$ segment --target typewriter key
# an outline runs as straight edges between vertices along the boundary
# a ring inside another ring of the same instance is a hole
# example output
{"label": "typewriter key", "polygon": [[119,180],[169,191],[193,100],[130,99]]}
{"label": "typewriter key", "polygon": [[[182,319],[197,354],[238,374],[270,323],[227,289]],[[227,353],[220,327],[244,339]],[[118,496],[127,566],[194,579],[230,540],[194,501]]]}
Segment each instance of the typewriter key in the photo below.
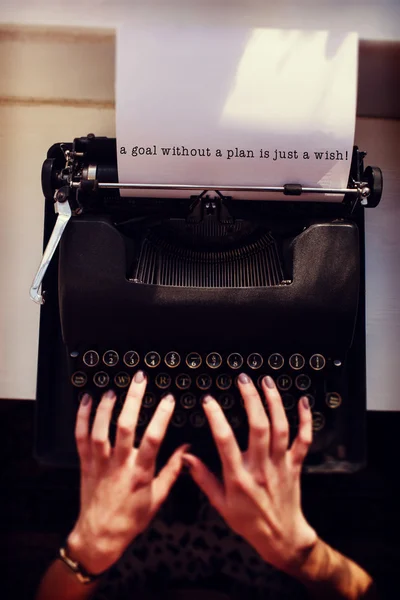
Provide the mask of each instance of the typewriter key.
{"label": "typewriter key", "polygon": [[220,405],[224,410],[228,410],[233,407],[234,403],[234,398],[232,394],[227,393],[219,396],[218,401]]}
{"label": "typewriter key", "polygon": [[98,364],[99,360],[99,355],[96,351],[92,350],[88,350],[83,356],[83,361],[86,365],[90,367],[94,367]]}
{"label": "typewriter key", "polygon": [[116,374],[114,378],[114,382],[117,387],[122,388],[128,387],[130,383],[130,377],[127,373],[123,372],[119,372],[121,373]]}
{"label": "typewriter key", "polygon": [[219,389],[223,390],[227,390],[231,387],[232,383],[232,379],[230,375],[225,374],[221,374],[217,376],[216,380],[216,384]]}
{"label": "typewriter key", "polygon": [[189,375],[185,374],[181,374],[176,377],[175,382],[176,386],[181,390],[185,390],[189,388],[191,384],[191,379]]}
{"label": "typewriter key", "polygon": [[312,409],[314,407],[315,403],[315,398],[314,396],[310,394],[309,394],[304,395],[308,398],[310,408]]}
{"label": "typewriter key", "polygon": [[103,388],[107,386],[109,382],[109,375],[105,372],[103,371],[99,371],[101,372],[98,372],[94,375],[93,380],[96,386],[99,387]]}
{"label": "typewriter key", "polygon": [[161,362],[161,358],[159,354],[155,351],[151,351],[146,354],[144,359],[145,363],[148,367],[153,368],[157,367],[160,363]]}
{"label": "typewriter key", "polygon": [[328,407],[332,409],[338,408],[341,404],[342,402],[342,398],[340,394],[336,392],[331,392],[326,394],[325,401]]}
{"label": "typewriter key", "polygon": [[148,414],[143,411],[140,411],[138,418],[137,424],[139,427],[143,427],[144,426],[148,423],[149,419],[149,418]]}
{"label": "typewriter key", "polygon": [[325,418],[323,414],[319,412],[314,412],[312,418],[312,427],[314,431],[318,431],[322,429],[324,427],[325,423]]}
{"label": "typewriter key", "polygon": [[326,363],[326,361],[323,355],[319,354],[314,354],[310,359],[309,363],[312,369],[316,370],[320,370],[324,368]]}
{"label": "typewriter key", "polygon": [[182,427],[186,424],[187,420],[187,418],[185,414],[181,411],[175,411],[172,416],[171,420],[171,424],[176,427]]}
{"label": "typewriter key", "polygon": [[204,426],[206,422],[206,418],[204,414],[199,412],[195,412],[190,415],[190,421],[193,427],[198,428]]}
{"label": "typewriter key", "polygon": [[196,381],[197,385],[200,389],[204,391],[209,389],[211,387],[212,383],[212,379],[210,375],[206,374],[202,374],[197,377]]}
{"label": "typewriter key", "polygon": [[124,355],[123,360],[127,367],[136,367],[140,360],[139,354],[135,351],[127,351]]}
{"label": "typewriter key", "polygon": [[188,393],[181,395],[180,402],[181,406],[186,409],[190,409],[194,407],[196,404],[196,398],[193,394],[189,393]]}
{"label": "typewriter key", "polygon": [[103,362],[108,366],[114,366],[118,363],[119,359],[119,356],[117,352],[113,350],[109,350],[104,353],[103,358]]}
{"label": "typewriter key", "polygon": [[290,394],[284,394],[282,397],[282,402],[285,409],[285,410],[289,410],[294,407],[295,403],[295,398]]}
{"label": "typewriter key", "polygon": [[163,389],[167,389],[171,384],[171,378],[168,374],[162,373],[157,374],[157,375],[155,379],[155,383],[158,388]]}
{"label": "typewriter key", "polygon": [[87,377],[85,373],[81,371],[76,371],[71,377],[72,384],[76,387],[82,387],[86,384],[87,380]]}
{"label": "typewriter key", "polygon": [[233,429],[237,429],[240,426],[241,422],[241,421],[238,415],[234,414],[232,415],[228,415],[227,419],[229,423]]}
{"label": "typewriter key", "polygon": [[275,370],[278,370],[283,367],[284,363],[284,359],[282,355],[278,353],[273,353],[275,354],[271,354],[268,360],[268,363],[271,368]]}
{"label": "typewriter key", "polygon": [[243,357],[238,353],[233,353],[228,356],[227,361],[228,366],[233,369],[238,369],[242,367],[243,363]]}
{"label": "typewriter key", "polygon": [[166,355],[164,359],[165,364],[169,367],[171,368],[175,368],[180,365],[181,360],[180,356],[177,352],[173,351],[169,351]]}
{"label": "typewriter key", "polygon": [[150,393],[146,393],[143,398],[142,405],[142,406],[146,408],[150,408],[154,406],[156,401],[154,394]]}
{"label": "typewriter key", "polygon": [[296,370],[300,370],[304,367],[305,363],[305,361],[304,357],[300,354],[293,354],[289,359],[289,364],[292,369]]}
{"label": "typewriter key", "polygon": [[222,362],[222,358],[220,354],[216,352],[211,352],[213,353],[208,354],[206,358],[206,363],[209,368],[214,369],[218,368],[221,366]]}
{"label": "typewriter key", "polygon": [[305,374],[302,374],[297,376],[295,382],[296,386],[300,391],[304,391],[308,390],[311,385],[311,380],[309,376]]}
{"label": "typewriter key", "polygon": [[252,369],[260,369],[263,364],[263,359],[261,355],[257,353],[253,353],[248,356],[247,361],[248,366]]}
{"label": "typewriter key", "polygon": [[277,379],[276,383],[278,388],[282,391],[287,391],[291,388],[292,384],[292,380],[290,376],[286,375],[280,375]]}
{"label": "typewriter key", "polygon": [[187,355],[186,359],[186,363],[189,368],[197,368],[201,365],[202,361],[202,359],[199,353],[195,352],[192,352]]}

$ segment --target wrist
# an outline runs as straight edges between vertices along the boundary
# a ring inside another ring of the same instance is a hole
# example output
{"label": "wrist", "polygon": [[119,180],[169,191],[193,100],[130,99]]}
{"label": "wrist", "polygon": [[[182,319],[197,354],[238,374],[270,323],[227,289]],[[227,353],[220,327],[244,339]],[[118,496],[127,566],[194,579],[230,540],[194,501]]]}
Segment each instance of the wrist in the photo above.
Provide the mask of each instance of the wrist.
{"label": "wrist", "polygon": [[112,550],[107,540],[93,537],[86,534],[77,525],[70,534],[67,539],[67,547],[71,558],[79,563],[85,570],[94,575],[98,575],[108,570],[120,557],[116,552]]}

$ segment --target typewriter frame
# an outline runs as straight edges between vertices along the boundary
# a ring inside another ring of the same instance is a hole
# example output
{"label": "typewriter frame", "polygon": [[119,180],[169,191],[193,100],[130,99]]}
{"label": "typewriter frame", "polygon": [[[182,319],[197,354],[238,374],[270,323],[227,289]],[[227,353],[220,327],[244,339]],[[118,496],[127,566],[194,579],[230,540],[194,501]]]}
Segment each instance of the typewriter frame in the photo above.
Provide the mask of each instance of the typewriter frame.
{"label": "typewriter frame", "polygon": [[[53,259],[49,264],[43,280],[43,286],[49,300],[41,307],[36,420],[36,456],[41,463],[62,466],[77,466],[76,454],[64,449],[74,447],[73,435],[74,415],[64,408],[68,405],[62,402],[55,403],[53,399],[63,394],[63,386],[59,384],[67,375],[67,363],[61,332],[58,297],[58,248]],[[362,205],[375,206],[379,203],[381,192],[381,182],[379,170],[369,168],[364,171],[363,164],[365,154],[354,148],[352,171],[358,181],[362,181],[365,174],[368,181],[362,186],[348,189],[343,203],[328,206],[323,203],[318,203],[286,202],[284,209],[295,214],[311,210],[317,218],[329,211],[330,216],[348,214],[358,227],[360,242],[360,260],[359,303],[352,345],[349,352],[349,358],[354,370],[348,377],[349,393],[354,399],[349,408],[349,418],[357,424],[352,441],[352,461],[304,467],[306,472],[352,472],[365,466],[365,421],[366,399],[365,346],[365,298],[364,209]],[[51,166],[48,161],[54,158],[54,148],[58,153],[60,146],[56,145],[49,150],[48,158],[44,165],[42,182],[46,198],[45,211],[44,246],[46,248],[55,223],[55,218],[53,202],[62,202],[69,197],[74,198],[74,190],[83,190],[84,194],[101,189],[98,181],[87,174],[86,178],[81,178],[81,188],[71,182],[66,191],[64,180],[55,181],[54,172],[54,161]],[[174,208],[168,199],[168,211],[189,211],[189,218],[195,221],[201,219],[209,201],[204,192],[187,203],[176,202]],[[226,223],[239,206],[238,201],[231,201],[217,192],[218,218]],[[294,184],[278,189],[272,187],[271,192],[298,195],[308,190]],[[280,212],[281,202],[272,200],[264,205],[270,210]],[[74,149],[79,148],[80,143],[84,145],[93,137],[76,139]],[[113,189],[119,185],[115,180],[103,188]],[[72,203],[75,214],[79,215],[80,207]],[[251,205],[242,203],[242,211]],[[112,191],[114,199],[119,192]],[[110,177],[110,171],[102,176]],[[61,197],[67,192],[67,197]],[[111,178],[115,179],[115,172]]]}

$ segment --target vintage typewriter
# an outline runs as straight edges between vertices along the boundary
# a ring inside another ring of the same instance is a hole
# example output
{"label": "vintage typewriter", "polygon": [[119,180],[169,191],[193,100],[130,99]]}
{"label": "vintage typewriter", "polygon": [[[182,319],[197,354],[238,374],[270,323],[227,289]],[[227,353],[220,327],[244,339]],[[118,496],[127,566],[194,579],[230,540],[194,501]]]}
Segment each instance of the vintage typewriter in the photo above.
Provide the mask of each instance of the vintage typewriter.
{"label": "vintage typewriter", "polygon": [[[115,140],[91,135],[51,146],[43,165],[42,183],[45,200],[45,254],[31,289],[32,299],[43,304],[41,311],[37,399],[37,427],[36,454],[42,462],[61,465],[77,465],[73,430],[76,411],[82,394],[88,390],[97,402],[109,387],[118,393],[110,439],[130,382],[137,369],[145,370],[149,382],[139,418],[138,442],[161,397],[170,390],[176,397],[176,407],[160,457],[161,462],[182,441],[192,442],[192,450],[218,468],[214,447],[201,405],[202,394],[210,393],[219,401],[243,449],[247,442],[246,416],[235,382],[240,371],[249,374],[257,386],[266,374],[271,375],[280,389],[293,438],[298,428],[297,402],[306,393],[313,411],[314,440],[304,467],[307,472],[352,472],[364,465],[366,404],[364,270],[364,209],[377,206],[382,194],[382,176],[380,168],[363,166],[365,154],[355,147],[347,189],[324,190],[291,184],[278,188],[224,186],[224,194],[212,187],[190,186],[119,184]],[[120,188],[160,190],[160,198],[120,197]],[[162,189],[188,189],[188,198],[162,199]],[[269,201],[246,201],[247,192],[269,192]],[[342,202],[321,202],[320,193],[341,194]],[[314,193],[315,202],[300,201],[303,193]],[[226,195],[234,190],[241,200]]]}

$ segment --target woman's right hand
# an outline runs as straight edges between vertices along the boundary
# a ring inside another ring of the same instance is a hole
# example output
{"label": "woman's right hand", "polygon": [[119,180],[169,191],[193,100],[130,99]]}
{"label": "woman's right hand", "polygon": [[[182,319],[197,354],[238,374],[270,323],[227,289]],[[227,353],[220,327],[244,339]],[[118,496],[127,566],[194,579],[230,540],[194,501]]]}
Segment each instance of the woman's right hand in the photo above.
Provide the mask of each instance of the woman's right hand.
{"label": "woman's right hand", "polygon": [[204,400],[204,409],[221,459],[223,471],[223,484],[219,481],[196,456],[186,453],[183,458],[190,468],[191,475],[230,527],[248,541],[267,562],[282,570],[291,571],[310,553],[317,541],[317,534],[307,522],[301,509],[300,476],[303,462],[312,440],[312,418],[307,398],[302,398],[298,405],[299,427],[297,436],[289,449],[289,426],[279,393],[271,377],[264,378],[262,385],[269,411],[268,417],[256,388],[248,376],[242,373],[238,379],[240,392],[243,398],[249,425],[249,439],[247,452],[241,453],[232,430],[219,404],[209,395]]}

